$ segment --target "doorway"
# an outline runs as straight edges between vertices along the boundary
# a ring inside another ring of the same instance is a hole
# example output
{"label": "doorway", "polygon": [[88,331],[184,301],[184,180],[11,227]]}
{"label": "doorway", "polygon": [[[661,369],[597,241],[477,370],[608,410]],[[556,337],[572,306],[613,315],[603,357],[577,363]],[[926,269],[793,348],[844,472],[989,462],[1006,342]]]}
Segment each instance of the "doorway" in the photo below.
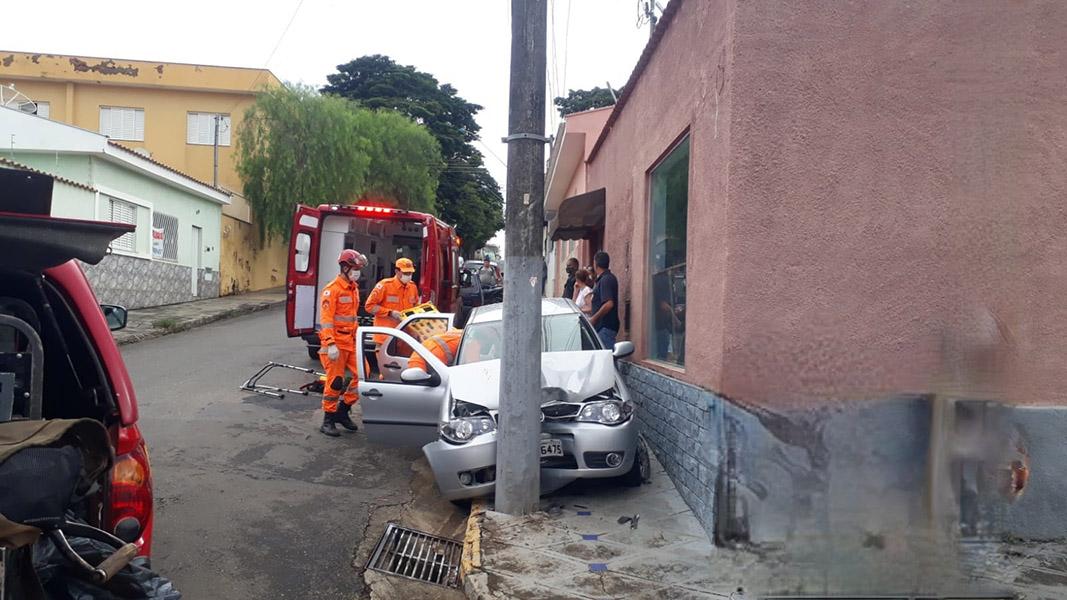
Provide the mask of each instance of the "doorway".
{"label": "doorway", "polygon": [[203,265],[202,254],[203,247],[202,242],[202,228],[194,225],[192,228],[192,238],[194,257],[192,264],[191,275],[191,293],[194,297],[199,296],[198,291],[198,286],[201,270]]}

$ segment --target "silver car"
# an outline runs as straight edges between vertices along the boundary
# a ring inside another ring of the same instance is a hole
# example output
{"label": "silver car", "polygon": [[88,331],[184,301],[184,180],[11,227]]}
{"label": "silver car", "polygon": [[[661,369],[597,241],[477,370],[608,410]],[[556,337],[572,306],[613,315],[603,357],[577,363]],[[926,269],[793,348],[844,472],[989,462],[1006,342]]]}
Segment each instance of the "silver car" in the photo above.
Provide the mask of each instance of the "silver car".
{"label": "silver car", "polygon": [[[421,445],[435,475],[439,490],[446,499],[457,500],[492,494],[495,482],[496,441],[501,345],[505,331],[502,321],[502,304],[479,307],[470,314],[453,366],[446,366],[402,330],[363,326],[358,335],[380,334],[387,337],[379,346],[379,362],[401,376],[367,381],[361,365],[359,389],[364,426],[370,440],[395,445]],[[626,484],[639,485],[649,477],[648,450],[640,438],[629,393],[615,367],[615,360],[633,353],[631,342],[620,342],[612,349],[604,349],[587,319],[569,299],[542,299],[542,415],[540,452],[542,492],[551,492],[577,479],[621,477]],[[416,320],[440,319],[439,328],[451,323],[451,315],[431,314],[409,316],[400,329],[427,325]],[[405,367],[412,350],[427,360],[431,373]]]}

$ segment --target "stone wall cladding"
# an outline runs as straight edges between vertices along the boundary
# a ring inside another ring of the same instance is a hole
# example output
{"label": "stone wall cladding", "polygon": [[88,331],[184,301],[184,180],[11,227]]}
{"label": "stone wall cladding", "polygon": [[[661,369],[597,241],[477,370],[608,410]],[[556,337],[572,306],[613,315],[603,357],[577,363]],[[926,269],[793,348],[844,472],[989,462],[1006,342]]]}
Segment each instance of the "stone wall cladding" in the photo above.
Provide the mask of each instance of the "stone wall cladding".
{"label": "stone wall cladding", "polygon": [[623,361],[619,364],[632,398],[637,406],[637,414],[645,438],[710,538],[714,536],[715,491],[719,468],[720,437],[718,432],[722,399],[714,394],[671,378],[630,362]]}
{"label": "stone wall cladding", "polygon": [[[912,542],[905,533],[920,530],[929,517],[924,499],[928,495],[931,395],[899,395],[847,405],[828,404],[816,409],[780,412],[747,408],[633,362],[621,361],[619,367],[635,404],[643,435],[710,538],[719,543],[775,544],[791,539],[817,539],[830,531],[854,541],[869,533],[905,546]],[[1005,428],[983,430],[982,439],[1021,441],[1032,473],[1026,489],[1016,500],[1008,500],[998,489],[986,488],[976,506],[982,513],[968,518],[967,502],[953,495],[939,511],[960,523],[963,537],[994,538],[1006,535],[1032,540],[1067,539],[1067,523],[1061,517],[1067,506],[1067,449],[1060,434],[1067,426],[1067,408],[999,406]],[[994,470],[1015,456],[1009,452],[990,465]],[[978,523],[975,533],[968,533],[967,523]],[[958,411],[970,401],[956,401]],[[911,555],[929,559],[917,549]]]}
{"label": "stone wall cladding", "polygon": [[173,263],[115,254],[107,255],[98,265],[81,264],[100,303],[122,305],[129,309],[133,309],[179,303],[219,296],[219,278],[217,273],[212,273],[211,281],[206,280],[206,269],[198,269],[198,296],[191,294],[190,267]]}

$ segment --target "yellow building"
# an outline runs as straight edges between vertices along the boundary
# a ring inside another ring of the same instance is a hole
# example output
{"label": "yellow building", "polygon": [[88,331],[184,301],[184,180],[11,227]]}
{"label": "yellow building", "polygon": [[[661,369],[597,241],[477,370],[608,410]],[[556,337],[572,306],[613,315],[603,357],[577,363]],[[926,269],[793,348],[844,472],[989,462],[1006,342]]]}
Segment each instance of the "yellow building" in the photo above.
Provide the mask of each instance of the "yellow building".
{"label": "yellow building", "polygon": [[[145,151],[153,159],[233,193],[231,205],[224,207],[221,225],[220,282],[223,295],[284,285],[287,249],[276,241],[262,247],[246,200],[240,194],[242,187],[235,168],[236,131],[247,108],[254,102],[256,91],[281,83],[269,70],[5,51],[0,51],[0,85],[13,87],[38,104],[38,115],[104,134],[126,146]],[[220,122],[217,168],[215,158],[214,123]]]}

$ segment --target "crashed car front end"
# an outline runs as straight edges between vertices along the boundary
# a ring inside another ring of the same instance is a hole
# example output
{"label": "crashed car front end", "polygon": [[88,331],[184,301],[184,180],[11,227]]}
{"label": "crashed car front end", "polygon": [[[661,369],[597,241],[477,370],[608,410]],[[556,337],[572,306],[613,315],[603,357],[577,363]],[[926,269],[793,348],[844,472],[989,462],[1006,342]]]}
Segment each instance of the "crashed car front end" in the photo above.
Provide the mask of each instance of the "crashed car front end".
{"label": "crashed car front end", "polygon": [[[610,478],[625,475],[633,468],[638,446],[638,429],[628,391],[616,372],[609,351],[573,353],[557,353],[564,356],[545,355],[541,434],[541,492],[550,492],[581,478]],[[469,373],[478,376],[482,385],[454,389],[452,398],[442,410],[440,439],[427,445],[423,449],[434,473],[440,492],[447,499],[456,500],[492,494],[495,485],[496,465],[497,382],[490,372],[495,365],[483,364],[480,373]],[[590,394],[588,390],[599,388],[600,392]]]}

